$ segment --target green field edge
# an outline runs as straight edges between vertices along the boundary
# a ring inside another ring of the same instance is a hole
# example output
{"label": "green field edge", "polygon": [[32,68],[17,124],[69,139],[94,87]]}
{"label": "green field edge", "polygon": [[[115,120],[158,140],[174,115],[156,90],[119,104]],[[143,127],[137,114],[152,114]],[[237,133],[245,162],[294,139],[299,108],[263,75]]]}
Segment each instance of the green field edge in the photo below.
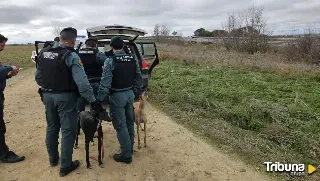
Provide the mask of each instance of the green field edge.
{"label": "green field edge", "polygon": [[149,103],[153,106],[160,111],[161,111],[168,115],[171,119],[177,123],[190,131],[197,137],[217,149],[222,153],[229,154],[227,155],[231,158],[239,158],[242,162],[243,160],[244,164],[251,168],[256,170],[258,173],[263,174],[274,180],[280,180],[285,178],[285,176],[269,172],[269,173],[265,171],[266,167],[256,160],[252,159],[249,155],[245,153],[240,151],[236,151],[236,149],[229,146],[223,141],[219,138],[217,137],[213,138],[204,133],[199,129],[193,126],[188,124],[181,119],[176,118],[173,110],[175,106],[163,106],[158,103],[154,100],[152,99],[148,99]]}
{"label": "green field edge", "polygon": [[[252,146],[256,143],[264,143],[261,145],[255,145],[259,148],[254,148],[260,151],[266,149],[265,155],[271,156],[263,161],[271,161],[273,162],[278,161],[282,162],[286,160],[290,160],[301,161],[303,156],[290,149],[285,149],[279,146],[279,150],[269,149],[273,153],[268,154],[268,147],[276,146],[272,141],[260,138],[258,134],[249,130],[245,130],[233,125],[228,122],[218,118],[213,120],[208,118],[205,118],[200,115],[195,115],[189,112],[183,111],[181,109],[177,103],[166,101],[157,97],[161,96],[160,92],[153,92],[153,81],[157,81],[151,79],[150,94],[148,101],[158,109],[167,114],[177,123],[185,127],[197,136],[222,152],[226,153],[232,157],[240,158],[245,164],[250,166],[255,169],[260,173],[266,175],[271,179],[278,180],[310,180],[314,179],[319,180],[319,174],[317,173],[313,174],[311,178],[310,176],[293,177],[288,174],[282,174],[278,173],[266,172],[266,167],[261,158],[257,158],[249,152],[246,152],[237,146],[239,140],[244,142],[248,146],[252,140],[253,141]],[[211,134],[201,129],[201,122],[210,123],[218,133],[214,134]],[[177,64],[179,61],[183,67],[182,62],[178,60],[174,61],[170,60],[166,60],[165,62]],[[196,123],[190,121],[190,115],[195,116],[197,120]],[[270,69],[265,72],[274,73]],[[267,160],[271,158],[274,160]],[[293,75],[294,78],[297,75]],[[254,140],[258,140],[255,143]],[[298,156],[295,159],[294,156]]]}

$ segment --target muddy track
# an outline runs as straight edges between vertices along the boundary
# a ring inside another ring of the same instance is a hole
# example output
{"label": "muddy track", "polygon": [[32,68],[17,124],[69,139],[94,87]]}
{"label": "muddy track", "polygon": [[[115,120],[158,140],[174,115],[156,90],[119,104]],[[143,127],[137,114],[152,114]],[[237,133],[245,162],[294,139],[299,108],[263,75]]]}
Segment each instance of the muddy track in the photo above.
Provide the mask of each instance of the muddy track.
{"label": "muddy track", "polygon": [[[79,159],[81,164],[80,168],[73,173],[64,178],[60,178],[58,174],[59,167],[53,168],[49,166],[45,144],[45,130],[46,124],[45,120],[44,107],[37,93],[37,86],[34,80],[34,70],[23,70],[18,76],[8,82],[8,85],[5,91],[5,121],[7,121],[7,142],[11,149],[20,154],[25,155],[26,159],[23,163],[9,164],[0,163],[0,173],[1,181],[33,181],[37,180],[46,181],[62,180],[97,181],[104,181],[108,180],[113,181],[119,180],[138,181],[160,181],[179,180],[202,181],[206,180],[215,181],[231,180],[244,181],[256,181],[269,180],[266,176],[262,175],[240,161],[225,154],[220,152],[197,137],[186,129],[172,121],[169,117],[153,108],[149,103],[146,109],[148,121],[147,128],[147,139],[148,147],[139,149],[135,146],[135,152],[132,164],[128,165],[114,162],[111,156],[115,153],[119,151],[119,146],[116,138],[116,134],[111,124],[107,123],[103,123],[104,140],[105,149],[104,168],[98,167],[97,162],[92,160],[93,169],[86,169],[85,164],[84,136],[82,133],[79,138],[79,149],[74,151],[74,159]],[[91,155],[96,155],[96,145],[90,148]]]}

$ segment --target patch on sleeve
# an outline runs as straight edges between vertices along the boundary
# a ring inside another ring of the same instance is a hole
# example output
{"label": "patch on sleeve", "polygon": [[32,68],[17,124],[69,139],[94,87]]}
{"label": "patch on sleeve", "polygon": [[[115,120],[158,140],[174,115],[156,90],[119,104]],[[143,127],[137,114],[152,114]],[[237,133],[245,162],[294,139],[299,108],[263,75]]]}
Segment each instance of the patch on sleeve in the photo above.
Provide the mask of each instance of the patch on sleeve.
{"label": "patch on sleeve", "polygon": [[82,66],[83,64],[81,60],[82,59],[79,59],[78,64]]}
{"label": "patch on sleeve", "polygon": [[108,59],[106,59],[104,63],[103,69],[104,67],[105,69],[108,65]]}
{"label": "patch on sleeve", "polygon": [[111,70],[112,72],[112,59],[107,58],[105,62],[104,63],[103,69],[104,67],[104,69],[107,68]]}

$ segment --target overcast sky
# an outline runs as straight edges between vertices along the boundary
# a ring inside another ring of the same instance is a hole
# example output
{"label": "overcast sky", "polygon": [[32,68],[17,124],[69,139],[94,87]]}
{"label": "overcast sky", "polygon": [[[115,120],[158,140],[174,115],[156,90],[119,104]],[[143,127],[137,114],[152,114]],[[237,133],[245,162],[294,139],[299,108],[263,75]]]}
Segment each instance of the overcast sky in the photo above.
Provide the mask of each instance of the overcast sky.
{"label": "overcast sky", "polygon": [[265,16],[268,20],[268,29],[272,30],[275,34],[288,34],[293,29],[306,28],[310,27],[315,28],[320,28],[320,0],[129,0],[49,0],[0,0],[0,33],[9,38],[9,43],[32,42],[36,40],[53,40],[54,36],[52,32],[52,27],[58,25],[62,27],[71,26],[78,29],[78,34],[84,34],[87,27],[110,24],[121,24],[128,25],[144,29],[151,35],[155,24],[164,24],[172,30],[182,32],[184,36],[191,36],[195,30],[201,27],[211,30],[216,29],[220,29],[230,13],[245,11],[250,5],[263,6]]}

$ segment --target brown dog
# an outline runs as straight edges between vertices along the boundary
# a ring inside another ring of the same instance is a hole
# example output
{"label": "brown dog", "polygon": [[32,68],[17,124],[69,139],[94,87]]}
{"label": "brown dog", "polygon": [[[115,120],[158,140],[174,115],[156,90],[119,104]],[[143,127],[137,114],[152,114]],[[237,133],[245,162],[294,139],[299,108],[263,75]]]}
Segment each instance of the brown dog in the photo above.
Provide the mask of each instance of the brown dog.
{"label": "brown dog", "polygon": [[[140,143],[140,138],[139,129],[140,127],[143,132],[144,130],[144,147],[147,147],[146,140],[146,126],[147,120],[145,112],[144,113],[145,102],[148,96],[146,91],[144,91],[141,96],[138,102],[135,102],[134,104],[135,122],[137,126],[138,143],[138,147],[139,149],[141,148]],[[144,129],[142,129],[141,123],[145,124],[144,125]]]}

